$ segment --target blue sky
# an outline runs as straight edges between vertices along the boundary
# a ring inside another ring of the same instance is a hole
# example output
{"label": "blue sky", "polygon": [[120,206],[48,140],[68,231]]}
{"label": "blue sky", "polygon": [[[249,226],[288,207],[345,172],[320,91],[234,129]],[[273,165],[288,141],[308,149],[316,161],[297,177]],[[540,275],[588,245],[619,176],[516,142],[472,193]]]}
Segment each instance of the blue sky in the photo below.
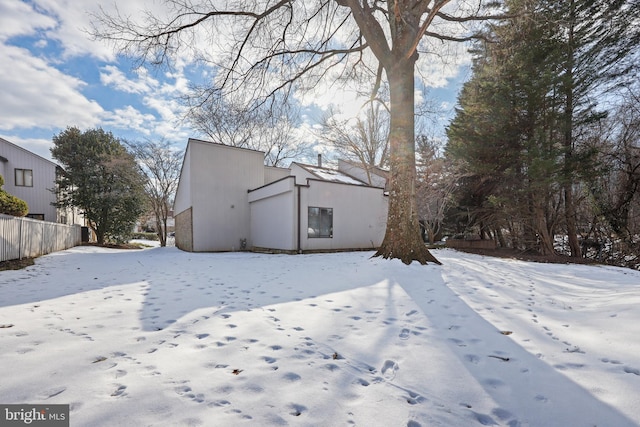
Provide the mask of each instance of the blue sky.
{"label": "blue sky", "polygon": [[[196,77],[187,73],[188,66],[169,72],[165,70],[134,70],[130,61],[115,55],[111,48],[102,42],[92,40],[85,31],[91,24],[91,13],[96,13],[100,6],[107,11],[114,10],[114,1],[122,12],[134,15],[147,6],[158,7],[160,2],[149,0],[114,0],[89,2],[74,0],[5,0],[0,2],[0,86],[2,97],[0,104],[0,136],[46,158],[50,158],[51,138],[69,126],[75,126],[83,130],[98,127],[111,131],[115,136],[129,140],[164,139],[183,149],[188,138],[199,136],[182,122],[183,112],[177,98],[187,90],[189,80]],[[458,89],[466,74],[460,71],[459,64],[467,62],[466,56],[458,54],[459,60],[450,64],[430,68],[436,88],[429,89],[429,93],[444,110],[438,122],[443,126],[455,101]],[[332,95],[329,101],[325,98],[314,100],[310,108],[320,111],[336,100]],[[313,117],[308,117],[304,126],[313,126]],[[301,129],[300,138],[311,138]]]}

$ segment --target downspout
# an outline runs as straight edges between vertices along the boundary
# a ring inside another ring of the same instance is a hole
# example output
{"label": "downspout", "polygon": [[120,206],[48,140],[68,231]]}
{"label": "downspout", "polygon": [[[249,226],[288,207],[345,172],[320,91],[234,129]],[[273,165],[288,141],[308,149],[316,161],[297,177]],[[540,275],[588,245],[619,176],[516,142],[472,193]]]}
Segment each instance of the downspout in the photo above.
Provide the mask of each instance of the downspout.
{"label": "downspout", "polygon": [[300,185],[296,185],[297,189],[297,203],[298,207],[297,212],[297,253],[300,254],[302,253],[301,246],[301,187]]}

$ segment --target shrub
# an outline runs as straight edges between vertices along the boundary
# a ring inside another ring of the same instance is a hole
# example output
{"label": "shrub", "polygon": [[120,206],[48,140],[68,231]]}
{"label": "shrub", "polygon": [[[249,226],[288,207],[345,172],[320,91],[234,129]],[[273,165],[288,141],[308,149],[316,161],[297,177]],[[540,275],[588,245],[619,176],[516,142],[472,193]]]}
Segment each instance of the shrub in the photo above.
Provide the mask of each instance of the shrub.
{"label": "shrub", "polygon": [[137,232],[132,234],[132,239],[150,240],[154,241],[158,240],[158,235],[155,233],[151,233],[145,232],[143,233]]}
{"label": "shrub", "polygon": [[29,211],[28,205],[25,201],[14,196],[8,193],[2,189],[4,182],[2,175],[0,175],[0,213],[21,217],[26,215]]}

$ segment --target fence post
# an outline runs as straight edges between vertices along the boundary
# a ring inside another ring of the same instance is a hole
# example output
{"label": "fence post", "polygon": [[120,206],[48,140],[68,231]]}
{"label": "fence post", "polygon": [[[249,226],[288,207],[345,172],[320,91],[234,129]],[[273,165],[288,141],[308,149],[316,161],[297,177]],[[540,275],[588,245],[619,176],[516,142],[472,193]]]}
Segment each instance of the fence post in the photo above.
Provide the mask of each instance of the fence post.
{"label": "fence post", "polygon": [[18,246],[18,250],[19,260],[22,260],[22,234],[24,218],[20,216],[19,221],[19,227]]}

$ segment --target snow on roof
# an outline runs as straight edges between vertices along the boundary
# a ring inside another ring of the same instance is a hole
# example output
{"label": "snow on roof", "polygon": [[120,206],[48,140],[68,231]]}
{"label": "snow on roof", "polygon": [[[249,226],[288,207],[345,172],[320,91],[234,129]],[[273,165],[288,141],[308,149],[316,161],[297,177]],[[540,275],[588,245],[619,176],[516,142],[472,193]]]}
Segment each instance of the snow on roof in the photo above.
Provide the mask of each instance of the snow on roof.
{"label": "snow on roof", "polygon": [[301,166],[321,179],[328,181],[349,184],[359,185],[366,186],[367,184],[341,172],[336,170],[319,167],[315,166],[305,165],[299,165]]}

